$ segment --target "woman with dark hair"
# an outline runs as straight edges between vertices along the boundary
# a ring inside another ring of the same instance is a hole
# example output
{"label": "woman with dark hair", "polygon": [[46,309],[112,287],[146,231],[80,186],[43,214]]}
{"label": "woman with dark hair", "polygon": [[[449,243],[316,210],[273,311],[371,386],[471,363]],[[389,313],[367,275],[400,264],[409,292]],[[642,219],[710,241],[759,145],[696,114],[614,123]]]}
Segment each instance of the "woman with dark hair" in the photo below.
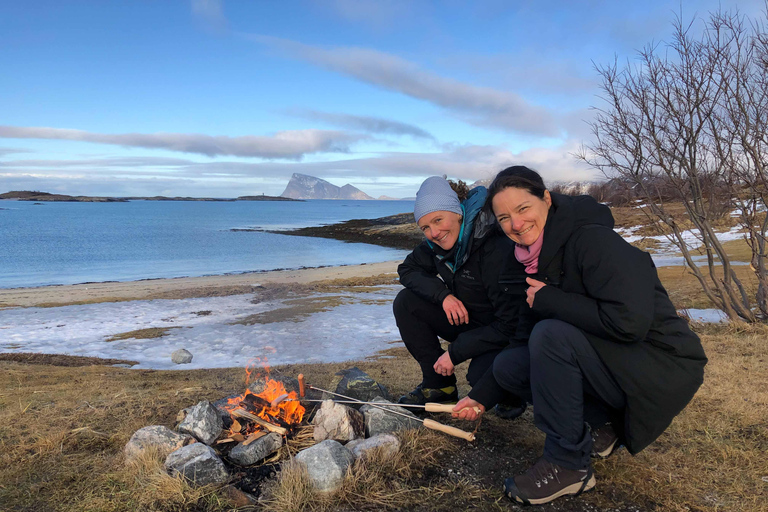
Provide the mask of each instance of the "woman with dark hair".
{"label": "woman with dark hair", "polygon": [[[397,324],[406,347],[422,368],[422,381],[414,390],[400,398],[399,404],[423,404],[427,402],[455,402],[458,398],[454,366],[471,359],[467,375],[470,385],[474,385],[491,366],[496,355],[513,340],[521,310],[525,307],[523,297],[506,294],[501,283],[511,275],[523,277],[523,266],[511,259],[514,245],[494,228],[494,218],[482,211],[487,191],[483,186],[471,190],[462,182],[456,184],[436,175],[424,181],[417,194],[414,209],[414,217],[426,240],[419,244],[398,268],[400,281],[405,287],[394,300],[393,308]],[[512,418],[519,416],[525,410],[525,403],[518,397],[505,396],[496,411],[501,417]],[[447,350],[443,350],[438,337],[451,342]]]}
{"label": "woman with dark hair", "polygon": [[589,457],[607,457],[621,443],[634,455],[654,441],[689,402],[701,384],[707,360],[699,339],[678,315],[658,277],[650,255],[630,245],[613,231],[613,219],[609,209],[588,196],[567,196],[549,192],[537,172],[522,166],[513,166],[499,173],[489,188],[487,202],[503,232],[516,244],[514,258],[525,266],[527,288],[524,294],[535,323],[527,344],[509,348],[498,355],[491,370],[454,409],[456,417],[475,420],[476,416],[469,406],[491,407],[504,391],[515,393],[533,403],[535,425],[547,434],[543,455],[528,471],[505,481],[505,496],[522,504],[544,504],[558,497],[587,491],[596,485]]}

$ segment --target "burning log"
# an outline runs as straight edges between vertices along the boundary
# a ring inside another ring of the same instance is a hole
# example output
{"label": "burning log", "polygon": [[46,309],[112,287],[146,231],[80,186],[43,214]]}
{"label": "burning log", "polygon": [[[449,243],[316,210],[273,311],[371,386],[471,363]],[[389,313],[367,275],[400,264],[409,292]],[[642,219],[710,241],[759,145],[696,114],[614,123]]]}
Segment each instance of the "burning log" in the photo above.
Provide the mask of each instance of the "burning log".
{"label": "burning log", "polygon": [[285,428],[272,424],[253,414],[241,408],[237,408],[239,409],[235,409],[230,413],[234,416],[239,418],[243,418],[258,424],[267,430],[278,433],[281,435],[285,435],[288,430]]}
{"label": "burning log", "polygon": [[239,406],[252,414],[257,414],[262,412],[266,414],[282,427],[286,428],[290,428],[291,424],[288,420],[286,411],[282,409],[272,408],[272,402],[252,393],[248,393],[242,400]]}

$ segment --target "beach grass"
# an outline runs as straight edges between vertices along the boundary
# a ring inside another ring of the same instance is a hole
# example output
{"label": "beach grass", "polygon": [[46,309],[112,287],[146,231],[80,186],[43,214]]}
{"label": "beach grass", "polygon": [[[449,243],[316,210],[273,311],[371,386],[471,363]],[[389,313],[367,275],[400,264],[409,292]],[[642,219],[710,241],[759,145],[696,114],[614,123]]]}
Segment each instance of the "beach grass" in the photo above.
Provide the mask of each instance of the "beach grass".
{"label": "beach grass", "polygon": [[[55,366],[43,364],[44,355],[31,362],[0,360],[0,502],[14,510],[112,510],[198,510],[221,511],[233,508],[231,495],[224,489],[194,489],[182,480],[166,476],[157,456],[126,466],[121,451],[133,432],[144,426],[157,424],[173,427],[179,410],[205,399],[214,400],[243,390],[245,373],[242,368],[183,371],[132,370],[107,366]],[[635,458],[622,449],[611,459],[594,463],[599,483],[596,490],[580,497],[561,500],[558,510],[610,509],[614,510],[729,511],[768,511],[768,426],[768,358],[766,354],[766,327],[696,326],[710,359],[704,384],[692,402],[655,443]],[[319,496],[308,488],[302,476],[291,471],[266,486],[260,507],[270,510],[466,510],[508,510],[499,490],[504,478],[524,469],[539,455],[543,440],[529,413],[510,423],[487,413],[473,444],[429,431],[406,438],[402,456],[392,461],[357,463],[339,494]],[[292,376],[303,372],[316,387],[328,386],[334,372],[356,365],[388,388],[394,396],[411,389],[418,379],[418,369],[403,347],[392,347],[385,356],[362,362],[287,366],[274,369]],[[469,430],[472,426],[436,416],[438,420]],[[465,380],[460,379],[461,392],[469,391]]]}

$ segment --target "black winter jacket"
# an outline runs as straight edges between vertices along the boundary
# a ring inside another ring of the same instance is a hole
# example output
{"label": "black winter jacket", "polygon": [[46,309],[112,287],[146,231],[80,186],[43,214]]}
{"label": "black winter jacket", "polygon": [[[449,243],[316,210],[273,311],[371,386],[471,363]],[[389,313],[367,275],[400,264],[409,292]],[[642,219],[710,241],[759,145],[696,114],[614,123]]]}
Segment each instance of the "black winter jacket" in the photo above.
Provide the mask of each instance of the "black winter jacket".
{"label": "black winter jacket", "polygon": [[531,276],[548,284],[536,293],[532,310],[535,319],[559,319],[581,329],[626,395],[624,415],[624,440],[630,453],[636,454],[657,438],[691,399],[703,381],[703,369],[707,360],[699,339],[678,315],[658,277],[655,266],[649,254],[632,246],[612,230],[613,220],[609,209],[588,196],[571,197],[553,193],[538,264],[538,275]]}
{"label": "black winter jacket", "polygon": [[518,278],[524,274],[524,267],[515,261],[510,269],[509,261],[514,259],[514,242],[494,231],[474,240],[469,257],[454,273],[439,256],[446,256],[439,247],[432,248],[425,240],[397,267],[401,284],[422,298],[439,306],[450,293],[461,300],[468,312],[470,322],[481,326],[461,333],[449,346],[448,351],[453,364],[458,364],[491,350],[497,350],[508,345],[517,332],[518,320],[524,305],[527,310],[523,296],[515,296],[506,292],[500,278],[503,268],[508,273],[516,273]]}

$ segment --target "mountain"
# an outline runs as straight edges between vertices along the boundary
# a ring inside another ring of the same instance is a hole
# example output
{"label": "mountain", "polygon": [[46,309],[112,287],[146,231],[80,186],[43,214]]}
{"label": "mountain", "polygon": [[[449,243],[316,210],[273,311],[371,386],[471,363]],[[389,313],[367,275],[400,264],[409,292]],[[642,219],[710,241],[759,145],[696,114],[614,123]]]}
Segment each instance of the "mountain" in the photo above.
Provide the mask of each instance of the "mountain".
{"label": "mountain", "polygon": [[319,178],[297,173],[294,173],[281,196],[294,199],[328,199],[361,200],[368,200],[374,199],[355,187],[349,184],[339,187]]}

